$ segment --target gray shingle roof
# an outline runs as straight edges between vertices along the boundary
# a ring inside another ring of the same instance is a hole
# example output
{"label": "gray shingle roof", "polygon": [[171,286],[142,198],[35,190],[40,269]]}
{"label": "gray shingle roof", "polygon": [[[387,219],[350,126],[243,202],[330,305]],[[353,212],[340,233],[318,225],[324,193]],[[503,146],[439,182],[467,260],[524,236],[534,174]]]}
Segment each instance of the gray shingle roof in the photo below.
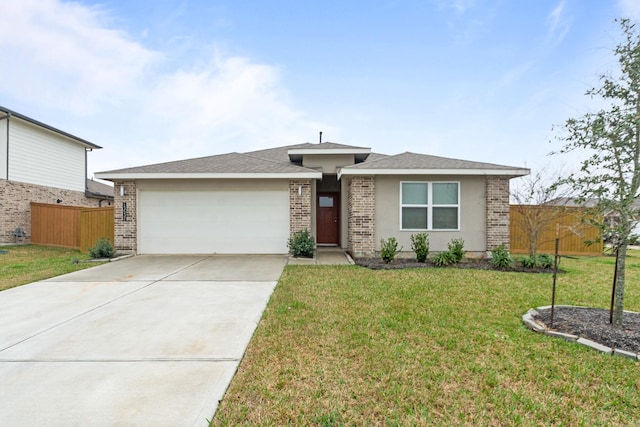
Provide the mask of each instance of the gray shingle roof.
{"label": "gray shingle roof", "polygon": [[95,181],[91,179],[86,179],[86,192],[93,196],[100,197],[104,197],[113,198],[114,194],[114,186]]}
{"label": "gray shingle roof", "polygon": [[246,154],[274,161],[290,163],[289,150],[298,150],[302,149],[307,150],[350,149],[366,149],[366,147],[359,147],[329,142],[325,142],[316,144],[308,143],[277,147],[268,149],[254,151],[244,153]]}
{"label": "gray shingle roof", "polygon": [[494,164],[441,157],[436,156],[405,152],[405,153],[368,160],[362,163],[345,167],[344,169],[370,170],[383,169],[475,169],[506,170],[521,169],[514,167]]}
{"label": "gray shingle roof", "polygon": [[132,173],[136,174],[157,173],[169,174],[214,173],[228,173],[232,174],[255,173],[292,173],[307,172],[310,170],[290,163],[278,162],[260,158],[251,155],[236,153],[229,153],[227,154],[217,155],[141,166],[109,171],[101,172],[101,174],[115,173],[122,174],[128,174]]}

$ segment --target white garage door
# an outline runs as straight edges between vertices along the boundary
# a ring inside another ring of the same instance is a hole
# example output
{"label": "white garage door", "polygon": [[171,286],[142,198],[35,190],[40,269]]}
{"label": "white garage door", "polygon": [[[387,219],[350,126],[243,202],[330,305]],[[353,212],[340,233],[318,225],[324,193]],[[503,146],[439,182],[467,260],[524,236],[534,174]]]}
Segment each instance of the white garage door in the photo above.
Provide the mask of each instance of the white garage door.
{"label": "white garage door", "polygon": [[288,251],[286,243],[289,235],[289,199],[287,191],[151,191],[145,190],[139,192],[138,207],[138,253],[155,254],[173,253],[192,254],[233,253],[284,253]]}

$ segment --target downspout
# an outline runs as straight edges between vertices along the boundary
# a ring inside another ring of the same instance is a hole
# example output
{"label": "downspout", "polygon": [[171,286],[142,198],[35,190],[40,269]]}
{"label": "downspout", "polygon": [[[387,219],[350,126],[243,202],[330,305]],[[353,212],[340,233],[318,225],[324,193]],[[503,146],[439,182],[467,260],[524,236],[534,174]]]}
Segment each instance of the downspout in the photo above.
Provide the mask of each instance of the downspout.
{"label": "downspout", "polygon": [[9,178],[9,121],[10,123],[9,118],[11,117],[11,113],[9,112],[8,111],[4,117],[0,117],[0,121],[1,120],[7,119],[6,134],[6,178],[4,179],[8,180]]}
{"label": "downspout", "polygon": [[86,148],[85,151],[85,165],[84,163],[85,168],[85,172],[84,176],[85,184],[84,182],[85,188],[85,190],[88,190],[87,182],[88,174],[88,164],[87,166],[88,161],[88,157],[87,152],[92,151],[92,149],[88,148]]}

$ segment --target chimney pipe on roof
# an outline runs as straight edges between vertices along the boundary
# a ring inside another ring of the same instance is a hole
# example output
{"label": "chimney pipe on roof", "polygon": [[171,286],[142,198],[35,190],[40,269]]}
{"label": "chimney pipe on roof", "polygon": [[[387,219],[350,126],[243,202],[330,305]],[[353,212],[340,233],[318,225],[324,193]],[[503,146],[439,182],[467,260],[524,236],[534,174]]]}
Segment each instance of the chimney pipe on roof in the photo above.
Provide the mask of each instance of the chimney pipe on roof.
{"label": "chimney pipe on roof", "polygon": [[322,133],[324,132],[320,131],[319,134],[319,143],[322,143]]}

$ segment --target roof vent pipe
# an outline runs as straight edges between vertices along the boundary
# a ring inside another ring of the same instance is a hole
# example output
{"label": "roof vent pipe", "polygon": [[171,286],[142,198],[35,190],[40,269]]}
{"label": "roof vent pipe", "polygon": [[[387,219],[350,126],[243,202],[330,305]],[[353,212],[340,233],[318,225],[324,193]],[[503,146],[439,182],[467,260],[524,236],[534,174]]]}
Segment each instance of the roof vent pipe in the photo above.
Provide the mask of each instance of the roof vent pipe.
{"label": "roof vent pipe", "polygon": [[320,131],[319,134],[319,143],[322,143],[322,133],[324,132]]}

